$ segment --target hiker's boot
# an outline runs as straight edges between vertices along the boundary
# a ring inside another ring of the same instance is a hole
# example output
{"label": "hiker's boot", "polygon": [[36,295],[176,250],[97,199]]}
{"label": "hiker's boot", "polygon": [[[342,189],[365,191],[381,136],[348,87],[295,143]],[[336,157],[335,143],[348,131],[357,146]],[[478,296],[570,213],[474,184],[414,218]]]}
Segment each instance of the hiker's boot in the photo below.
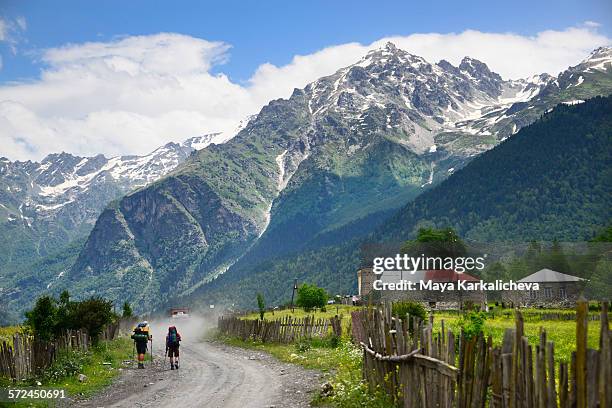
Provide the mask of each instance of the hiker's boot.
{"label": "hiker's boot", "polygon": [[177,364],[176,362],[175,367],[178,371],[179,367],[178,362]]}
{"label": "hiker's boot", "polygon": [[138,369],[144,369],[144,364],[142,363],[138,363]]}
{"label": "hiker's boot", "polygon": [[171,364],[171,370],[174,370],[175,368],[174,364]]}

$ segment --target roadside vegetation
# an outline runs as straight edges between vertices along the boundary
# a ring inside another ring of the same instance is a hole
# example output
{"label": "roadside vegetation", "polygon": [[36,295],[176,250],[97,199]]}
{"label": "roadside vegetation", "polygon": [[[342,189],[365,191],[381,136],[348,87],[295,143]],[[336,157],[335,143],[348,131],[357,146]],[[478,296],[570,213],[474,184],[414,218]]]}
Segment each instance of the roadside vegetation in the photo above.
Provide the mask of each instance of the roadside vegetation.
{"label": "roadside vegetation", "polygon": [[[68,397],[80,399],[88,397],[110,384],[125,366],[124,361],[132,361],[132,341],[125,336],[108,341],[100,339],[100,335],[104,327],[120,318],[112,312],[112,303],[100,298],[91,298],[81,301],[71,301],[68,292],[64,292],[58,300],[48,296],[39,297],[33,309],[25,313],[26,319],[22,326],[0,327],[0,341],[5,341],[10,344],[15,334],[34,337],[42,341],[52,342],[69,330],[85,329],[91,335],[92,343],[87,350],[71,349],[62,350],[50,366],[31,378],[21,379],[15,382],[9,378],[0,376],[0,387],[50,387],[64,389]],[[45,402],[32,404],[28,402],[18,406],[47,406]]]}
{"label": "roadside vegetation", "polygon": [[[263,343],[259,341],[246,341],[221,336],[220,340],[235,346],[267,352],[282,361],[299,365],[306,368],[319,370],[326,374],[325,380],[331,386],[326,393],[324,386],[314,399],[315,404],[338,407],[389,407],[393,406],[382,389],[372,394],[368,392],[367,385],[362,382],[362,369],[363,357],[361,349],[351,342],[351,313],[362,307],[336,304],[328,304],[321,308],[310,308],[306,311],[299,307],[267,311],[265,317],[268,321],[289,316],[296,318],[311,316],[318,318],[329,318],[337,315],[341,317],[343,333],[341,338],[328,337],[323,339],[302,340],[294,344],[285,344]],[[458,334],[463,329],[468,335],[476,335],[480,332],[492,337],[494,345],[502,344],[505,329],[515,328],[514,309],[504,309],[491,304],[492,309],[488,312],[434,311],[434,332],[440,331],[443,320],[446,330],[450,329]],[[542,314],[572,315],[574,311],[566,309],[544,309],[526,308],[520,310],[524,317],[524,331],[531,344],[538,344],[541,329],[547,330],[547,339],[555,343],[555,361],[571,361],[571,354],[575,349],[576,324],[574,320],[542,320]],[[428,313],[421,305],[409,302],[402,302],[394,304],[394,313],[401,314],[408,313],[427,319]],[[598,321],[590,321],[588,328],[588,347],[595,349],[598,347],[600,325]],[[261,314],[255,312],[243,316],[244,319],[259,319]],[[597,305],[593,305],[590,314],[598,314]]]}
{"label": "roadside vegetation", "polygon": [[[10,379],[5,377],[0,377],[0,388],[9,387],[47,387],[64,389],[68,397],[77,399],[86,398],[111,384],[115,377],[119,375],[125,366],[123,362],[127,360],[132,360],[132,341],[128,338],[123,337],[110,341],[101,341],[98,345],[90,347],[88,351],[71,350],[62,352],[53,364],[36,377],[20,381],[14,382]],[[27,403],[11,405],[17,407],[42,406],[48,406],[42,402],[38,404]],[[85,376],[80,380],[81,373]]]}

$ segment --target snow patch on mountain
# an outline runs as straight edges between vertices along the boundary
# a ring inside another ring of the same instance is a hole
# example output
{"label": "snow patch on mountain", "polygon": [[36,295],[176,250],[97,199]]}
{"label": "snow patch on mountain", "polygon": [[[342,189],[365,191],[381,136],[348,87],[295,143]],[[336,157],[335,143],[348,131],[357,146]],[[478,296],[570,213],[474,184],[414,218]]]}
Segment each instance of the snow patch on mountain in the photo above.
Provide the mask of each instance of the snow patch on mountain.
{"label": "snow patch on mountain", "polygon": [[102,208],[113,199],[134,189],[142,187],[157,180],[172,171],[192,153],[218,141],[220,133],[213,133],[190,138],[180,143],[171,142],[144,156],[124,156],[107,158],[102,155],[87,157],[74,156],[68,153],[50,154],[40,162],[12,162],[5,158],[0,158],[0,187],[9,193],[0,198],[2,207],[8,211],[0,215],[0,221],[14,222],[17,218],[23,220],[25,227],[37,226],[38,221],[55,222],[59,219],[67,219],[76,224],[82,222],[93,222],[97,216],[97,209]]}

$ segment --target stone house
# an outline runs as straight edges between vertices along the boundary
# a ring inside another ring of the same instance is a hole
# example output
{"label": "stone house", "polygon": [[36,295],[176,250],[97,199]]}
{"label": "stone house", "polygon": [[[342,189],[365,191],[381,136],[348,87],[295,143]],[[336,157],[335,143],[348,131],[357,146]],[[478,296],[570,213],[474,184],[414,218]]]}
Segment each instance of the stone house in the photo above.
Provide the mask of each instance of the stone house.
{"label": "stone house", "polygon": [[587,281],[582,278],[547,269],[545,268],[519,280],[518,283],[538,283],[539,290],[532,290],[528,292],[524,292],[514,295],[516,299],[510,299],[506,297],[509,300],[518,300],[522,303],[526,304],[543,303],[573,303],[577,301],[581,294]]}

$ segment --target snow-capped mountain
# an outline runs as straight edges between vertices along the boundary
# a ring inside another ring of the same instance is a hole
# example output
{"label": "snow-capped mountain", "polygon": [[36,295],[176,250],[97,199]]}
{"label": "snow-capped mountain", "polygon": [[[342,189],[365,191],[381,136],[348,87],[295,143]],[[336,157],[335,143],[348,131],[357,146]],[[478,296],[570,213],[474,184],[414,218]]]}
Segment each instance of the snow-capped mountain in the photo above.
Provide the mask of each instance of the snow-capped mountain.
{"label": "snow-capped mountain", "polygon": [[[505,81],[497,74],[490,71],[487,65],[473,58],[465,57],[457,67],[444,60],[434,64],[400,49],[389,43],[384,47],[370,52],[358,62],[307,86],[304,91],[309,100],[309,111],[315,118],[333,112],[354,118],[354,131],[368,130],[364,115],[373,105],[387,111],[386,127],[408,136],[404,143],[416,152],[421,153],[436,149],[438,144],[437,136],[458,132],[484,136],[501,133],[494,126],[513,104],[530,100],[539,94],[554,78],[550,75],[544,74],[521,80]],[[477,147],[474,153],[483,150]],[[517,130],[510,128],[509,133]]]}
{"label": "snow-capped mountain", "polygon": [[480,61],[466,56],[457,67],[445,60],[433,63],[388,44],[354,63],[293,92],[290,98],[271,101],[256,115],[242,122],[235,135],[211,136],[217,144],[189,156],[190,152],[211,142],[207,139],[167,145],[144,157],[84,158],[64,154],[52,155],[40,163],[0,161],[0,268],[45,254],[90,231],[87,241],[69,255],[64,252],[42,277],[35,274],[9,281],[15,305],[32,298],[16,292],[30,288],[44,288],[60,273],[66,273],[60,282],[81,293],[100,293],[111,299],[119,299],[129,292],[143,308],[155,307],[172,297],[187,294],[224,272],[264,259],[350,238],[367,231],[427,188],[448,177],[476,155],[490,149],[542,116],[553,106],[612,93],[610,48],[598,49],[579,64],[555,76],[543,74],[520,80],[505,80]]}
{"label": "snow-capped mountain", "polygon": [[[111,187],[126,192],[153,182],[174,169],[194,151],[207,147],[217,133],[189,138],[182,143],[169,143],[144,156],[124,156],[107,158],[102,154],[90,157],[81,157],[66,153],[50,154],[40,162],[12,162],[5,158],[0,158],[0,181],[3,185],[0,204],[5,212],[4,216],[10,220],[23,220],[27,226],[35,219],[53,217],[65,207],[84,199],[84,195],[90,194],[95,190],[107,190]],[[15,208],[19,211],[10,211],[10,207]]]}
{"label": "snow-capped mountain", "polygon": [[146,186],[172,171],[193,152],[204,148],[217,139],[220,134],[207,134],[188,139],[181,143],[169,143],[144,156],[125,156],[108,158],[100,154],[92,157],[81,157],[66,153],[50,154],[40,162],[24,161],[11,161],[6,158],[0,158],[0,237],[3,255],[0,259],[0,271],[19,259],[12,254],[16,251],[28,253],[27,260],[32,260],[46,255],[71,240],[88,234],[101,210],[113,200],[132,190]]}
{"label": "snow-capped mountain", "polygon": [[[586,72],[592,65],[564,71],[584,79],[578,86],[566,87],[560,76],[538,75],[528,79],[507,81],[473,58],[465,57],[457,67],[444,60],[434,64],[387,43],[354,63],[293,92],[289,98],[270,101],[231,141],[193,154],[180,168],[150,186],[131,193],[103,211],[76,260],[62,281],[83,293],[102,293],[113,300],[130,293],[144,311],[216,283],[219,275],[243,277],[250,273],[250,266],[277,257],[351,239],[366,233],[427,188],[446,178],[478,154],[490,149],[559,103],[612,93],[609,71]],[[590,58],[601,64],[599,53]]]}

